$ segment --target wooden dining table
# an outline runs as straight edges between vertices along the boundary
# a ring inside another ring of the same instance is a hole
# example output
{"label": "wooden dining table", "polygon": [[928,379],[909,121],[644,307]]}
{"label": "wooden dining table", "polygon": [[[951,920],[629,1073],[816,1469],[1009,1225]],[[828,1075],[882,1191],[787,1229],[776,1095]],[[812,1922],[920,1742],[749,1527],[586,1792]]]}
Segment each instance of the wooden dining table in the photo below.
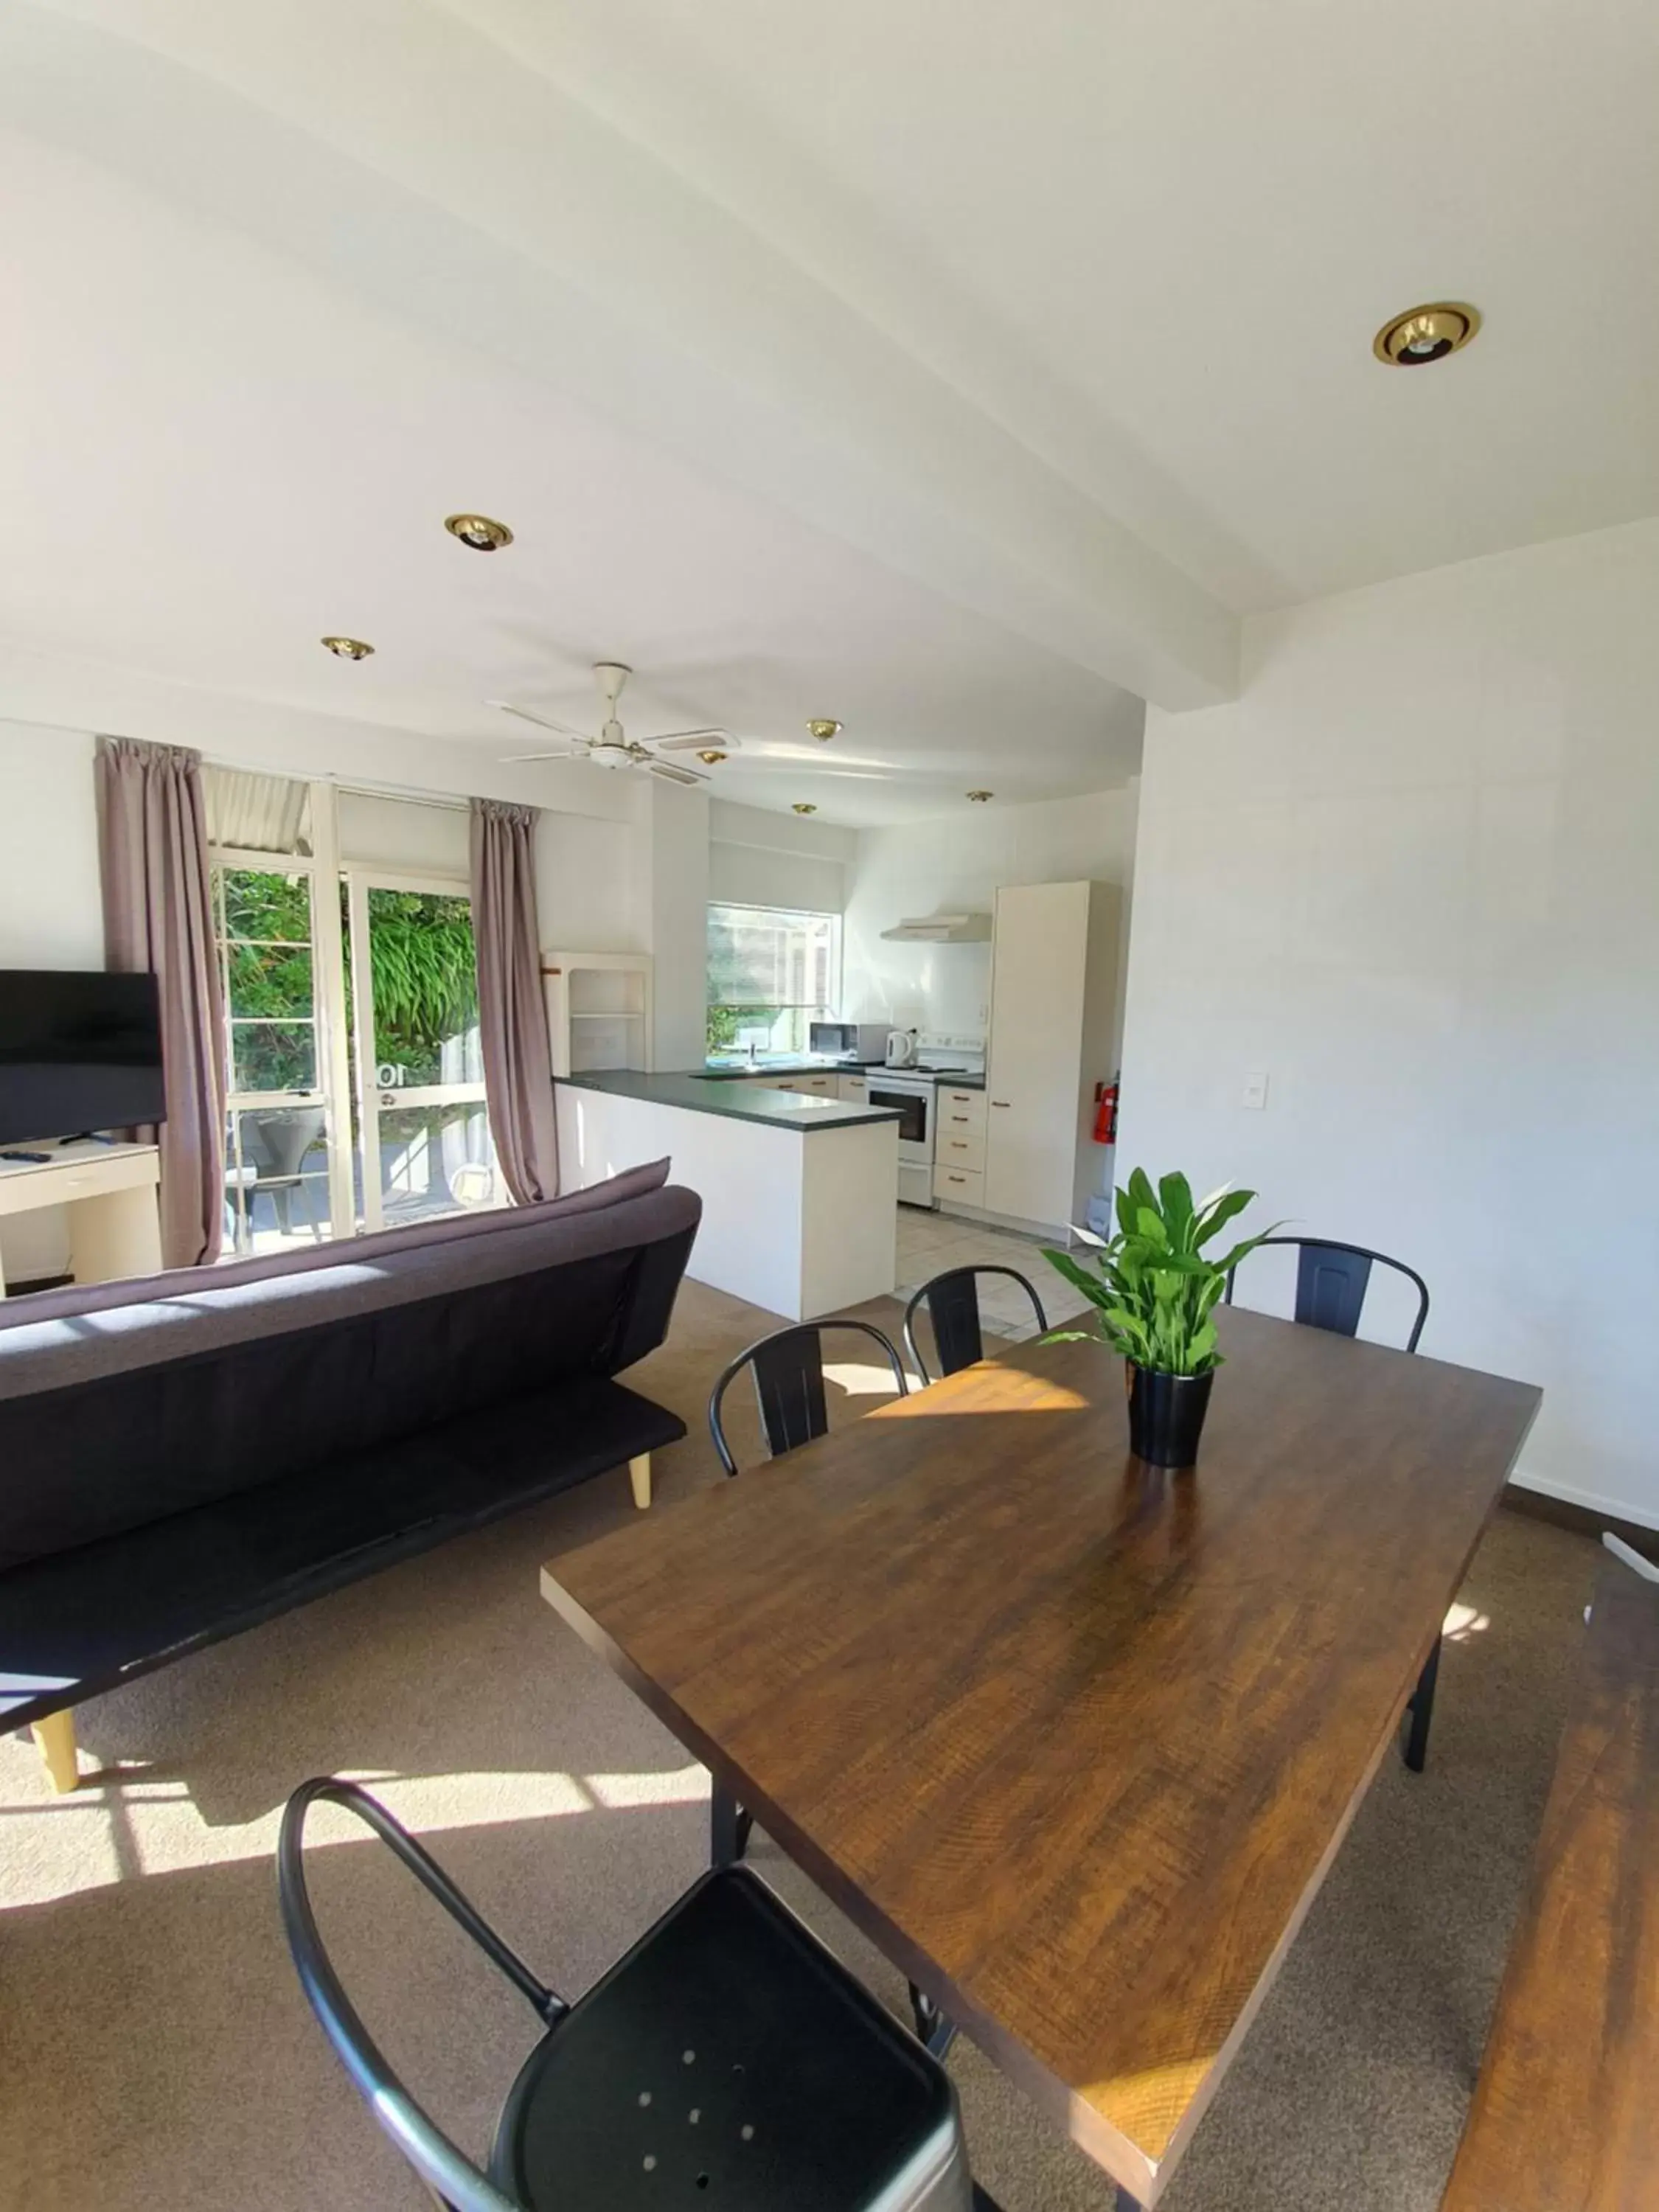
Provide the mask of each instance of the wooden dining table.
{"label": "wooden dining table", "polygon": [[1532,1386],[1237,1310],[1218,1314],[1224,1355],[1195,1469],[1160,1471],[1127,1455],[1123,1365],[1097,1341],[1007,1345],[978,1364],[548,1563],[546,1598],[830,1898],[1141,2206],[1155,2205],[1296,1935],[1400,1720],[1540,1401]]}

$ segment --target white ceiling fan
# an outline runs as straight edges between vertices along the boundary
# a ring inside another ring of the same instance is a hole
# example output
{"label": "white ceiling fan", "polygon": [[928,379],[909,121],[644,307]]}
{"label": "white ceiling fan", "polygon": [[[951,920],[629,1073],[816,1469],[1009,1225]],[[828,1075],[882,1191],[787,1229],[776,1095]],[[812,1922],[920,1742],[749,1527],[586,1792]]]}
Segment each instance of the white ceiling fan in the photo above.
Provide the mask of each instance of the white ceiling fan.
{"label": "white ceiling fan", "polygon": [[707,727],[668,732],[638,742],[629,738],[617,715],[617,702],[632,670],[623,664],[602,662],[593,665],[604,709],[601,732],[595,737],[545,715],[504,700],[490,700],[485,703],[567,739],[562,748],[503,757],[519,763],[563,758],[585,760],[596,766],[616,770],[639,769],[686,786],[709,781],[707,773],[659,757],[663,754],[689,753],[703,756],[712,764],[739,747],[739,741],[722,728]]}

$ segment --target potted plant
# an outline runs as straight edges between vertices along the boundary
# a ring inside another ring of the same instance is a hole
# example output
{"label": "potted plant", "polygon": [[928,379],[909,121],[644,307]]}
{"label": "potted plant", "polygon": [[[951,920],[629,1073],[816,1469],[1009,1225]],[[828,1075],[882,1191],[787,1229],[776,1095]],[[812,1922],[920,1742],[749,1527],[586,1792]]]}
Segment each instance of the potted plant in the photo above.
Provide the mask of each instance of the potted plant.
{"label": "potted plant", "polygon": [[1216,1368],[1221,1362],[1213,1313],[1231,1273],[1271,1230],[1237,1243],[1220,1259],[1206,1258],[1202,1249],[1255,1200],[1255,1192],[1225,1188],[1195,1204],[1187,1176],[1176,1172],[1162,1177],[1156,1191],[1144,1170],[1136,1169],[1115,1198],[1119,1230],[1109,1243],[1079,1229],[1088,1251],[1086,1266],[1073,1254],[1045,1248],[1045,1258],[1088,1298],[1096,1313],[1096,1329],[1053,1332],[1046,1340],[1079,1340],[1096,1333],[1127,1360],[1131,1452],[1150,1464],[1183,1468],[1194,1464]]}

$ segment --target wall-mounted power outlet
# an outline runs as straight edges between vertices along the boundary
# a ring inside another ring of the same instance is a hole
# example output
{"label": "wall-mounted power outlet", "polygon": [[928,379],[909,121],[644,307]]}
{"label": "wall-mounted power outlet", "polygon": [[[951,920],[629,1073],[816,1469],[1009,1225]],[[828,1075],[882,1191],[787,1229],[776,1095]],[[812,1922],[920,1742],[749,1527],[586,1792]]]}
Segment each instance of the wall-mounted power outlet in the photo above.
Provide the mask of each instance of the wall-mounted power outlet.
{"label": "wall-mounted power outlet", "polygon": [[1243,1109],[1264,1110],[1267,1103],[1269,1079],[1267,1071],[1250,1071],[1245,1076],[1240,1097],[1240,1105]]}

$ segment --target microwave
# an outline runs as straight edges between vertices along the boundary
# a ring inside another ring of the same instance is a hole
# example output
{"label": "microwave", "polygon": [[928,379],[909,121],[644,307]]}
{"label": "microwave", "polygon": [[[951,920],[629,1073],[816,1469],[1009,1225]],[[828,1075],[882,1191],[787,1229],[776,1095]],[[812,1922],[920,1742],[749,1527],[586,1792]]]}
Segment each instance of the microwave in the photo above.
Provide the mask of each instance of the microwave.
{"label": "microwave", "polygon": [[884,1060],[888,1032],[888,1024],[835,1021],[812,1021],[809,1028],[809,1050],[813,1055],[846,1059],[860,1063],[880,1064]]}

